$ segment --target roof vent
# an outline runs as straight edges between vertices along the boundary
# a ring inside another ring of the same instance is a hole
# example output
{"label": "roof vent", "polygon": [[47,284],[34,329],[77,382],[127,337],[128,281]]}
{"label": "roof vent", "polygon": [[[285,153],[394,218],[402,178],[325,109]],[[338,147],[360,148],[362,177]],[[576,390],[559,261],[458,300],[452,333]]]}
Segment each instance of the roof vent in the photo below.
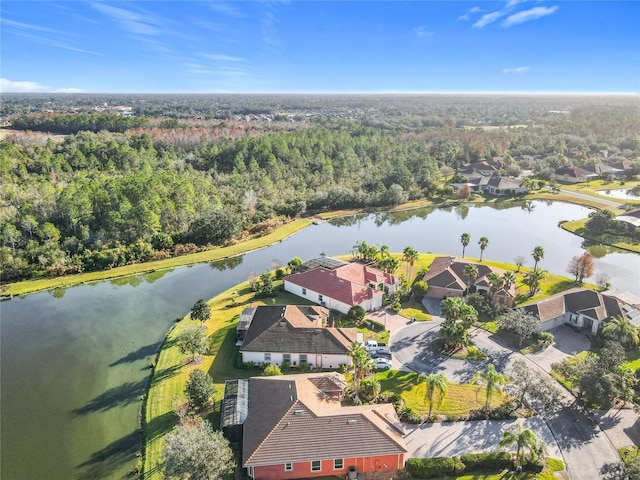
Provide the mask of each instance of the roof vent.
{"label": "roof vent", "polygon": [[355,419],[348,419],[346,424],[353,425],[357,424],[357,420]]}
{"label": "roof vent", "polygon": [[294,415],[301,415],[305,412],[304,411],[303,409],[296,409],[298,410],[294,410]]}

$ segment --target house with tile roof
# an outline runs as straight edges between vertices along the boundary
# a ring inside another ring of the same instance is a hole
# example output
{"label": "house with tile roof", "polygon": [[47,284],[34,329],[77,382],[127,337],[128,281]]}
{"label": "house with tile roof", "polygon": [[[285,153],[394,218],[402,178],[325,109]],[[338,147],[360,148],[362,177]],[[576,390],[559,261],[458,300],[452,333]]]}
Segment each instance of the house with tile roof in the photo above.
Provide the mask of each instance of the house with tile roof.
{"label": "house with tile roof", "polygon": [[[511,285],[508,289],[502,288],[492,293],[488,276],[493,273],[503,276],[504,270],[481,263],[472,262],[452,257],[436,257],[422,280],[428,284],[427,297],[444,298],[458,296],[463,296],[469,287],[468,282],[472,281],[472,289],[480,293],[491,296],[494,303],[500,303],[511,308],[514,302],[516,293],[515,285]],[[474,264],[478,270],[478,276],[474,279],[469,279],[463,271],[468,264]]]}
{"label": "house with tile roof", "polygon": [[568,183],[577,183],[590,181],[598,178],[600,175],[586,168],[577,166],[565,166],[555,170],[555,176],[556,180]]}
{"label": "house with tile roof", "polygon": [[608,321],[617,316],[621,316],[635,323],[640,323],[640,299],[634,299],[639,304],[628,304],[629,300],[633,301],[634,296],[624,292],[599,292],[580,287],[576,287],[553,295],[539,301],[522,307],[526,311],[539,317],[541,321],[541,330],[548,331],[563,324],[567,324],[582,328],[595,335],[601,331]]}
{"label": "house with tile roof", "polygon": [[383,296],[384,292],[394,293],[400,285],[400,278],[370,266],[357,263],[341,263],[332,268],[325,266],[320,266],[313,268],[284,277],[284,290],[327,308],[337,310],[345,314],[354,306],[360,306],[368,312],[382,307]]}
{"label": "house with tile roof", "polygon": [[527,188],[522,185],[520,181],[512,177],[494,175],[483,185],[479,185],[480,191],[494,195],[521,194],[527,192]]}
{"label": "house with tile roof", "polygon": [[305,362],[310,367],[336,369],[342,364],[351,365],[350,348],[355,341],[363,343],[363,335],[354,328],[335,328],[328,324],[329,310],[323,307],[286,305],[288,306],[262,306],[246,308],[242,313],[237,329],[238,337],[243,339],[240,349],[243,362],[266,363],[277,365],[287,362],[295,366]]}
{"label": "house with tile roof", "polygon": [[403,439],[404,431],[392,404],[379,404],[356,406],[343,406],[341,402],[346,383],[343,375],[336,373],[315,373],[311,374],[250,378],[248,392],[248,415],[243,427],[242,464],[250,477],[256,480],[278,480],[333,476],[345,478],[350,470],[364,473],[403,469],[407,448]]}

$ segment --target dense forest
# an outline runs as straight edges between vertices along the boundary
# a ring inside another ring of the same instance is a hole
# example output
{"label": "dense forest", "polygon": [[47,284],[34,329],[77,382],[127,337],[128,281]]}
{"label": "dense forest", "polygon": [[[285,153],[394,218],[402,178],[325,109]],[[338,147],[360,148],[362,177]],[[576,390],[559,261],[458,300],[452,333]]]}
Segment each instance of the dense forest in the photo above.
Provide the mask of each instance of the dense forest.
{"label": "dense forest", "polygon": [[[395,205],[411,199],[451,197],[453,189],[442,180],[466,164],[501,156],[508,174],[528,170],[549,181],[554,168],[567,163],[587,163],[604,150],[609,161],[637,161],[640,156],[640,113],[636,98],[511,98],[471,97],[465,102],[457,98],[422,97],[419,103],[404,97],[295,97],[291,96],[221,97],[163,97],[15,96],[3,97],[2,120],[13,129],[0,143],[0,277],[2,281],[99,269],[176,255],[228,242],[272,227],[286,219],[328,209]],[[107,105],[130,105],[136,116],[116,115]],[[513,125],[506,128],[478,128],[496,124]]]}

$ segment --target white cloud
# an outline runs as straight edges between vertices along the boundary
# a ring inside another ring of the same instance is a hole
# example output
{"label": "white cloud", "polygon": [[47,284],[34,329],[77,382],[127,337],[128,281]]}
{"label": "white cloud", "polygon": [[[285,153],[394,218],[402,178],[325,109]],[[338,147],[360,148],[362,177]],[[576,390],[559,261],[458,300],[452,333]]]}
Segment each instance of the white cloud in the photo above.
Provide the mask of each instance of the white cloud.
{"label": "white cloud", "polygon": [[73,88],[56,88],[45,85],[38,82],[30,81],[13,81],[6,78],[0,78],[0,92],[10,92],[23,93],[44,92],[71,93],[78,93],[83,91],[81,89]]}
{"label": "white cloud", "polygon": [[139,14],[125,9],[112,6],[101,3],[93,3],[92,5],[95,9],[108,16],[121,25],[121,27],[131,33],[143,35],[157,35],[160,31],[152,25],[153,21],[150,21],[148,17]]}
{"label": "white cloud", "polygon": [[506,14],[506,12],[502,11],[497,11],[495,12],[489,13],[482,16],[479,20],[475,22],[472,26],[476,28],[482,28],[489,24],[493,23]]}
{"label": "white cloud", "polygon": [[508,0],[506,6],[506,8],[509,8],[514,6],[520,3],[527,1],[528,0]]}
{"label": "white cloud", "polygon": [[528,66],[520,66],[522,67],[511,68],[507,68],[503,69],[503,73],[506,74],[512,73],[519,74],[528,72],[531,68]]}
{"label": "white cloud", "polygon": [[1,22],[8,26],[13,27],[24,30],[33,30],[54,33],[60,33],[60,31],[41,26],[14,21],[2,17]]}
{"label": "white cloud", "polygon": [[481,11],[480,7],[476,6],[474,6],[458,18],[458,20],[466,21],[470,21],[471,15],[480,11]]}
{"label": "white cloud", "polygon": [[233,6],[227,3],[221,2],[210,2],[206,4],[210,9],[223,14],[234,17],[244,17],[245,15]]}
{"label": "white cloud", "polygon": [[415,27],[413,31],[416,36],[420,38],[424,38],[429,37],[433,35],[433,32],[427,29],[427,27],[423,26],[417,26],[419,27]]}
{"label": "white cloud", "polygon": [[535,7],[528,10],[522,11],[509,16],[504,21],[502,25],[505,27],[508,27],[519,24],[546,16],[551,15],[557,11],[559,7],[557,6],[553,6],[551,7]]}
{"label": "white cloud", "polygon": [[214,61],[231,62],[244,62],[247,60],[246,59],[238,57],[231,56],[220,54],[203,54],[204,57]]}

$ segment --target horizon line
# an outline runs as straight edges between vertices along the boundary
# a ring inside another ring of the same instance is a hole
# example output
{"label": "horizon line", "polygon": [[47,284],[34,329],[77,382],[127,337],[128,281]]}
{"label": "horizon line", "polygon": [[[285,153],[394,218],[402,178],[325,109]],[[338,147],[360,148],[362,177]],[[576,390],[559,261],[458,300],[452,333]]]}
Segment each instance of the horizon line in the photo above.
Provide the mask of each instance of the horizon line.
{"label": "horizon line", "polygon": [[86,91],[72,92],[42,91],[25,92],[17,91],[0,91],[0,94],[20,94],[35,95],[42,94],[68,96],[79,95],[533,95],[540,96],[544,95],[557,96],[567,95],[572,96],[640,96],[640,92],[604,92],[556,91],[443,91],[270,91],[236,92],[230,91],[208,92],[111,92],[101,91],[90,92]]}

